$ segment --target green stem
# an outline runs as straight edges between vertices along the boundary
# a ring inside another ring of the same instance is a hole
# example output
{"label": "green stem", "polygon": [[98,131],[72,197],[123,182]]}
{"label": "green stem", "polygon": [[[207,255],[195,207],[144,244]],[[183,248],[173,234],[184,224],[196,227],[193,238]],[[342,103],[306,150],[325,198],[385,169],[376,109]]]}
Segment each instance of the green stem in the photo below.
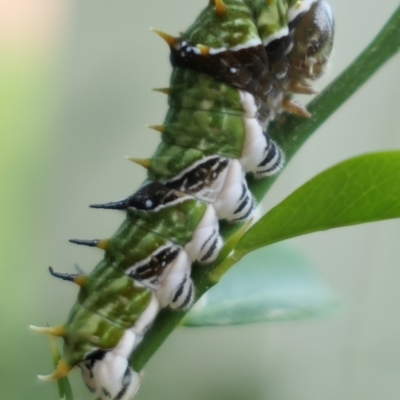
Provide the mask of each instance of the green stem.
{"label": "green stem", "polygon": [[211,282],[213,282],[218,283],[221,278],[232,266],[238,262],[239,262],[242,257],[242,256],[237,254],[234,250],[231,254],[220,263],[211,271],[210,272],[208,276]]}
{"label": "green stem", "polygon": [[[58,388],[59,396],[60,399],[69,400],[74,400],[74,398],[71,386],[67,377],[57,380],[57,384]],[[56,368],[60,359],[60,354],[54,338],[53,336],[49,336],[51,352],[54,366]]]}
{"label": "green stem", "polygon": [[[292,116],[287,116],[284,122],[277,122],[270,125],[268,132],[280,146],[285,154],[288,162],[315,130],[331,115],[389,59],[400,50],[400,7],[398,7],[392,16],[377,36],[352,64],[319,95],[307,107],[312,114],[311,119],[302,119]],[[143,341],[133,354],[131,364],[136,371],[140,371],[169,335],[179,324],[186,312],[176,312],[165,309],[160,312],[152,327],[146,335]],[[197,291],[196,298],[198,298],[214,285],[231,266],[238,261],[235,254],[231,254],[217,266],[214,264],[206,267],[194,266],[192,277]],[[267,192],[276,178],[258,181],[248,178],[249,186],[256,200],[260,201]],[[221,223],[221,233],[226,242],[239,230],[240,226]]]}

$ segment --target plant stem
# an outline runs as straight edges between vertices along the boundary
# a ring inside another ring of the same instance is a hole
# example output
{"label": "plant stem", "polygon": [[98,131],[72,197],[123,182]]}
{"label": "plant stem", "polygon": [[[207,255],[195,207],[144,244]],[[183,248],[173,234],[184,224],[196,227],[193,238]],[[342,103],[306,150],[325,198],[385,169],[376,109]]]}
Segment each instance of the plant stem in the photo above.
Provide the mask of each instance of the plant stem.
{"label": "plant stem", "polygon": [[[400,5],[380,32],[369,45],[344,72],[307,106],[312,115],[311,119],[302,119],[292,116],[287,116],[284,122],[276,122],[270,125],[268,132],[282,149],[288,162],[315,130],[331,115],[383,65],[388,60],[400,50]],[[186,312],[176,312],[165,309],[160,312],[151,329],[147,332],[143,341],[135,351],[131,360],[131,365],[136,371],[140,371],[169,335],[179,324]],[[215,263],[206,267],[194,265],[192,277],[197,292],[195,297],[198,298],[217,282],[221,277],[237,260],[232,257],[228,257],[217,265]],[[248,180],[250,189],[257,201],[261,200],[275,181],[276,177],[260,181],[254,181],[250,176]],[[221,222],[221,234],[227,242],[240,227]]]}

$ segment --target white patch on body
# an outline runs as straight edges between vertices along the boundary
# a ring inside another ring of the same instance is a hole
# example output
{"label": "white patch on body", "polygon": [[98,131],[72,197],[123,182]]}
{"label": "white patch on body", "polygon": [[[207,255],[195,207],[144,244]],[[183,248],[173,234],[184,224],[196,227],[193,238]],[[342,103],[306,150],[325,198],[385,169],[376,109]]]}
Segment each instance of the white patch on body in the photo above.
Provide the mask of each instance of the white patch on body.
{"label": "white patch on body", "polygon": [[118,344],[114,349],[107,351],[102,359],[87,360],[80,363],[79,366],[81,369],[83,380],[91,392],[103,400],[128,400],[132,398],[139,388],[141,380],[141,375],[129,368],[128,360],[132,352],[140,342],[143,336],[144,332],[155,318],[160,308],[159,301],[153,293],[150,303],[137,320],[132,328],[126,330]]}
{"label": "white patch on body", "polygon": [[174,296],[180,285],[185,279],[190,279],[191,265],[192,263],[186,251],[185,250],[181,250],[178,256],[175,260],[161,284],[159,288],[156,292],[156,295],[160,303],[163,308],[169,305],[174,297]]}
{"label": "white patch on body", "polygon": [[128,367],[128,358],[133,350],[136,338],[136,334],[129,330],[126,330],[118,345],[113,349],[107,352],[101,360],[89,360],[81,362],[79,366],[82,372],[82,378],[91,392],[96,396],[103,400],[113,400],[117,398],[120,400],[128,400],[132,398],[139,388],[141,379],[140,375]]}
{"label": "white patch on body", "polygon": [[194,297],[194,288],[192,280],[188,276],[188,279],[184,280],[179,287],[174,296],[169,306],[173,309],[178,309],[182,310],[190,308],[191,304],[193,303]]}
{"label": "white patch on body", "polygon": [[[239,161],[237,160],[232,160],[224,186],[216,201],[213,205],[217,213],[218,219],[225,219],[233,222],[239,220],[243,215],[248,214],[248,218],[251,214],[251,210],[253,207],[253,203],[250,191],[248,190],[245,178],[245,173]],[[244,207],[239,210],[238,209],[243,203]]]}
{"label": "white patch on body", "polygon": [[136,334],[135,342],[133,347],[136,348],[142,340],[146,331],[154,320],[158,313],[161,307],[158,299],[154,293],[151,300],[151,301],[146,309],[140,316],[133,327],[130,330]]}
{"label": "white patch on body", "polygon": [[219,235],[219,227],[218,218],[214,208],[212,205],[208,205],[208,206],[190,241],[186,244],[185,249],[192,262],[197,261],[206,264],[214,261],[217,256],[222,245],[222,240]]}
{"label": "white patch on body", "polygon": [[245,172],[254,172],[259,164],[264,158],[264,153],[266,145],[266,139],[264,135],[262,126],[257,119],[253,118],[244,118],[245,130],[246,134],[241,157],[239,160]]}
{"label": "white patch on body", "polygon": [[317,0],[299,0],[288,10],[287,15],[288,21],[289,23],[295,19],[298,15],[304,12],[307,12],[311,7]]}
{"label": "white patch on body", "polygon": [[[141,335],[148,327],[154,320],[158,313],[160,309],[160,305],[159,301],[156,296],[153,294],[150,302],[146,309],[142,313],[136,321],[134,326],[129,330],[137,335]],[[133,346],[136,347],[138,343],[137,338]]]}
{"label": "white patch on body", "polygon": [[201,50],[199,48],[195,47],[190,47],[195,54],[200,55],[201,55]]}
{"label": "white patch on body", "polygon": [[256,118],[257,116],[258,108],[256,104],[254,96],[248,92],[240,90],[239,89],[240,101],[240,102],[245,112],[243,117],[250,118]]}

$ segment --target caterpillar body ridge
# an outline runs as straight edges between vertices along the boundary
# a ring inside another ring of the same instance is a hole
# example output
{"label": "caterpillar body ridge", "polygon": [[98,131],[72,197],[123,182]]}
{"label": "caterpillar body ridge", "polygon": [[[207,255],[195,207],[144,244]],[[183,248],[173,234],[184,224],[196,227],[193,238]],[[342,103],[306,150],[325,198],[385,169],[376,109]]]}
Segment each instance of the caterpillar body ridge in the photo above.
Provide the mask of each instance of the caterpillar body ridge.
{"label": "caterpillar body ridge", "polygon": [[163,125],[152,127],[162,133],[162,141],[151,159],[131,159],[148,169],[148,179],[137,192],[123,200],[90,206],[94,208],[125,210],[127,217],[116,233],[108,240],[70,240],[74,243],[104,249],[104,258],[89,275],[50,272],[57,277],[80,285],[78,298],[65,324],[50,328],[32,328],[38,331],[64,338],[63,355],[54,373],[41,379],[50,380],[65,377],[73,367],[78,366],[88,389],[103,400],[127,400],[132,398],[140,385],[141,375],[129,367],[129,358],[162,307],[187,310],[195,299],[195,288],[191,279],[192,263],[209,264],[217,258],[222,242],[219,232],[219,220],[240,223],[250,218],[256,206],[245,178],[250,174],[256,179],[266,178],[280,172],[284,162],[284,154],[267,133],[268,124],[279,112],[286,111],[305,117],[310,116],[305,108],[291,100],[290,93],[315,94],[309,83],[324,72],[333,44],[334,26],[330,7],[322,0],[211,0],[192,26],[178,38],[155,30],[168,43],[173,70],[169,88],[157,90],[168,95],[169,109]]}

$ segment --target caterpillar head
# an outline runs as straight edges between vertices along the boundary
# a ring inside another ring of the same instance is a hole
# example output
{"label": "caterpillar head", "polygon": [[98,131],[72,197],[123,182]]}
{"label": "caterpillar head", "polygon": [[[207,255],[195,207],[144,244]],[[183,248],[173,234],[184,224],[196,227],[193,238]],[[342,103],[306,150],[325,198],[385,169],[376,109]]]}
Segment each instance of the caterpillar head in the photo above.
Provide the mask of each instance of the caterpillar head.
{"label": "caterpillar head", "polygon": [[127,358],[111,351],[107,352],[96,352],[96,354],[90,355],[88,359],[80,363],[79,366],[81,369],[82,377],[86,385],[91,392],[103,400],[129,400],[135,395],[140,385],[141,379],[141,375],[135,372],[129,367]]}
{"label": "caterpillar head", "polygon": [[325,70],[333,46],[334,32],[334,23],[331,8],[322,0],[315,2],[309,10],[300,19],[294,29],[293,47],[288,56],[291,67],[290,72],[292,78],[296,78],[300,77],[308,79],[316,79],[320,77]]}

